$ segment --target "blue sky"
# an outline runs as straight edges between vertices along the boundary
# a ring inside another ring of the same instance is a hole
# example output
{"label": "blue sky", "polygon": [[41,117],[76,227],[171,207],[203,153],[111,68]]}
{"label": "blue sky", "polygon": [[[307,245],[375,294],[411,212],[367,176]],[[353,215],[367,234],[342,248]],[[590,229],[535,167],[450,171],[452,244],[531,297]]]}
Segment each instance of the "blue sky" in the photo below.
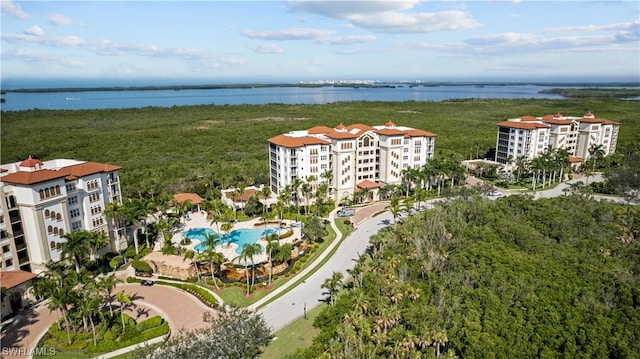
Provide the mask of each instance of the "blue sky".
{"label": "blue sky", "polygon": [[1,80],[24,79],[86,79],[121,80],[152,79],[157,82],[229,83],[234,82],[288,82],[330,80],[515,81],[593,80],[598,81],[640,81],[640,6],[638,1],[286,1],[147,1],[127,2],[105,1],[2,1]]}

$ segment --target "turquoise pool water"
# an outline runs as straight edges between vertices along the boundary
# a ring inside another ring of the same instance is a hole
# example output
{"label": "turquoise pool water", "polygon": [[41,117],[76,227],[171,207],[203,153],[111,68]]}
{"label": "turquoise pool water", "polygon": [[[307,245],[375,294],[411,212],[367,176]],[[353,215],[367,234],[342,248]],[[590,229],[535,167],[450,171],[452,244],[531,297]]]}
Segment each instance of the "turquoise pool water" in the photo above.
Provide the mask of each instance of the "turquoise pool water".
{"label": "turquoise pool water", "polygon": [[[230,243],[234,243],[238,245],[235,251],[237,255],[241,254],[243,249],[246,244],[255,244],[261,237],[265,237],[267,234],[276,233],[277,231],[277,227],[266,227],[268,228],[250,229],[239,229],[231,231],[228,236],[225,234],[218,234],[221,238],[222,243],[226,244],[228,240]],[[208,233],[216,234],[217,232],[208,228],[194,228],[184,232],[183,236],[187,238],[200,240],[200,243],[193,248],[199,253],[207,249],[207,246],[204,242]]]}

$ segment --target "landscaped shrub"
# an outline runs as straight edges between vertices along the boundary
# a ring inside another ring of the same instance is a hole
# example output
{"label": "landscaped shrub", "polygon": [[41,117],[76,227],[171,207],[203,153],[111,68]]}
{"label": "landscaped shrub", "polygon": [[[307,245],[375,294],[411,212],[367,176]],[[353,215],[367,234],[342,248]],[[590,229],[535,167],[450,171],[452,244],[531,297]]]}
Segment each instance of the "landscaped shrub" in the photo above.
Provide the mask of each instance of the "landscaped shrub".
{"label": "landscaped shrub", "polygon": [[110,260],[109,265],[112,269],[113,270],[117,269],[119,266],[123,264],[123,258],[121,255],[117,255]]}
{"label": "landscaped shrub", "polygon": [[291,230],[288,230],[287,232],[279,236],[280,239],[285,239],[290,237],[295,233]]}
{"label": "landscaped shrub", "polygon": [[138,272],[146,274],[150,274],[153,272],[152,269],[148,263],[144,261],[136,260],[131,263],[132,267]]}
{"label": "landscaped shrub", "polygon": [[347,219],[342,222],[346,225],[351,225],[351,221]]}
{"label": "landscaped shrub", "polygon": [[133,258],[137,255],[136,254],[135,248],[131,247],[129,247],[125,252],[124,256],[128,259]]}

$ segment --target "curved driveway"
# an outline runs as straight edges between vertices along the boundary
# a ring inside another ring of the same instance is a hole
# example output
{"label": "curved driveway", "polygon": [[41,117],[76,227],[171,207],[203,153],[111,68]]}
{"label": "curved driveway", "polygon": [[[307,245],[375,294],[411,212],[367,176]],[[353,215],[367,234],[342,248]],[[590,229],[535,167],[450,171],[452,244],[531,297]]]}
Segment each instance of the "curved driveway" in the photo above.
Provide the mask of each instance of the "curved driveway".
{"label": "curved driveway", "polygon": [[[208,311],[215,312],[206,306],[193,296],[176,288],[165,286],[156,286],[146,287],[139,284],[121,284],[116,287],[114,294],[123,290],[132,297],[134,306],[130,307],[126,312],[134,318],[145,318],[160,314],[168,320],[172,333],[181,329],[190,330],[206,327],[207,323],[203,322],[203,314]],[[37,343],[47,330],[58,318],[55,312],[50,312],[46,306],[38,306],[27,311],[21,315],[19,319],[5,329],[0,337],[3,350],[2,358],[24,358]],[[114,302],[114,309],[118,308],[118,304]]]}

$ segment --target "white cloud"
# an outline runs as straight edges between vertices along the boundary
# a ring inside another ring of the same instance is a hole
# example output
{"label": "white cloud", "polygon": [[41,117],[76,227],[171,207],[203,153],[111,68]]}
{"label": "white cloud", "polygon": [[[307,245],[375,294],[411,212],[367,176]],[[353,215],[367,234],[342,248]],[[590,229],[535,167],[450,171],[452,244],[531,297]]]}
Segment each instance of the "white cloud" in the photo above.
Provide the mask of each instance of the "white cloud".
{"label": "white cloud", "polygon": [[368,16],[354,15],[350,19],[354,25],[374,31],[379,32],[402,33],[419,33],[465,29],[475,28],[481,26],[478,22],[469,17],[465,12],[457,11],[447,11],[435,13],[417,13],[413,14],[397,13],[386,13]]}
{"label": "white cloud", "polygon": [[59,26],[70,26],[77,25],[73,20],[68,17],[61,14],[51,14],[47,19],[48,22],[54,25]]}
{"label": "white cloud", "polygon": [[262,31],[250,30],[246,30],[242,32],[243,35],[250,38],[254,38],[266,40],[321,40],[336,33],[332,30],[328,30],[305,28],[288,28],[290,29],[278,30],[266,30]]}
{"label": "white cloud", "polygon": [[36,25],[35,25],[31,27],[25,30],[24,29],[24,34],[34,36],[44,36],[44,34],[45,34],[43,29]]}
{"label": "white cloud", "polygon": [[279,54],[284,52],[284,50],[280,47],[274,44],[267,44],[263,45],[251,45],[247,46],[247,48],[259,54]]}
{"label": "white cloud", "polygon": [[29,14],[22,10],[19,4],[14,3],[13,1],[7,0],[2,0],[0,3],[0,9],[1,13],[7,15],[23,20],[29,19],[30,18]]}
{"label": "white cloud", "polygon": [[464,11],[447,11],[431,13],[419,12],[407,12],[421,1],[308,1],[293,1],[288,3],[289,7],[293,11],[313,13],[333,18],[349,20],[354,26],[377,32],[402,33],[422,33],[438,31],[449,31],[453,30],[477,28],[481,25]]}
{"label": "white cloud", "polygon": [[341,36],[331,37],[322,41],[325,43],[333,45],[348,45],[359,44],[376,40],[376,36],[372,35],[352,35],[348,36]]}

